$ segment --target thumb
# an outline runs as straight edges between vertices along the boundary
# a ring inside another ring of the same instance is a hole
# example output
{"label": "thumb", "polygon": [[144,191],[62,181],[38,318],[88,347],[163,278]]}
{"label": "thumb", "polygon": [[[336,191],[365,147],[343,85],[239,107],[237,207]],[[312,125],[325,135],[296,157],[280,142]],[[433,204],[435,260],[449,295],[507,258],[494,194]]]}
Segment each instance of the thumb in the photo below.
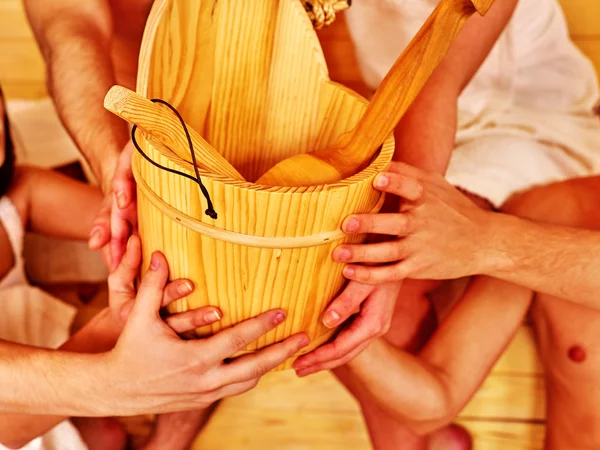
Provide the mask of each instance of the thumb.
{"label": "thumb", "polygon": [[159,252],[153,252],[148,270],[144,275],[130,316],[139,316],[159,318],[159,311],[161,307],[165,287],[168,280],[169,271],[167,262],[163,254]]}
{"label": "thumb", "polygon": [[132,236],[128,242],[125,254],[117,269],[108,277],[109,293],[109,303],[114,316],[118,318],[124,305],[132,301],[135,297],[135,278],[139,272],[141,261],[141,246],[139,238]]}
{"label": "thumb", "polygon": [[135,185],[132,170],[132,155],[133,145],[130,140],[119,156],[113,179],[113,190],[115,194],[115,198],[119,209],[125,209],[130,205],[134,197]]}

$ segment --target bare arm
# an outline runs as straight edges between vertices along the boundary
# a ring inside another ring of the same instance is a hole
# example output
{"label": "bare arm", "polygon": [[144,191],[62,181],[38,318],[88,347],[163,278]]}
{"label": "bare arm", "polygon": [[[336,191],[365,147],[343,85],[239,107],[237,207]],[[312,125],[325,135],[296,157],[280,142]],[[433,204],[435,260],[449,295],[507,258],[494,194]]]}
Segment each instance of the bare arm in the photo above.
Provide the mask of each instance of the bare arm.
{"label": "bare arm", "polygon": [[532,297],[532,291],[493,278],[479,277],[472,281],[465,295],[438,329],[419,355],[415,356],[395,348],[382,339],[349,364],[350,369],[358,376],[366,390],[386,412],[418,433],[428,433],[452,421],[477,390],[522,323]]}
{"label": "bare arm", "polygon": [[445,173],[454,144],[457,124],[457,101],[460,94],[470,81],[486,58],[511,17],[518,0],[497,0],[484,17],[475,14],[467,23],[449,51],[425,86],[396,129],[396,152],[394,159],[426,170]]}
{"label": "bare arm", "polygon": [[99,189],[84,183],[74,180],[54,171],[30,167],[17,167],[12,189],[7,193],[19,211],[25,226],[29,230],[56,237],[69,239],[86,240],[102,201],[102,195]]}
{"label": "bare arm", "polygon": [[573,301],[600,311],[600,303],[598,295],[600,291],[600,232],[541,223],[502,214],[490,214],[489,233],[495,237],[483,251],[488,257],[481,259],[483,264],[481,272],[528,287],[533,290]]}
{"label": "bare arm", "polygon": [[111,86],[116,83],[111,55],[112,21],[108,0],[52,0],[25,0],[26,11],[47,65],[48,86],[62,121],[83,154],[89,162],[105,193],[110,192],[110,184],[119,153],[128,140],[126,125],[103,108],[103,98]]}
{"label": "bare arm", "polygon": [[[83,328],[66,342],[60,349],[64,351],[86,353],[95,353],[106,352],[112,349],[117,340],[122,327],[115,322],[108,308],[100,313]],[[69,417],[65,416],[17,414],[8,415],[0,415],[0,441],[3,445],[13,448],[21,448],[33,439],[47,432],[55,426]]]}

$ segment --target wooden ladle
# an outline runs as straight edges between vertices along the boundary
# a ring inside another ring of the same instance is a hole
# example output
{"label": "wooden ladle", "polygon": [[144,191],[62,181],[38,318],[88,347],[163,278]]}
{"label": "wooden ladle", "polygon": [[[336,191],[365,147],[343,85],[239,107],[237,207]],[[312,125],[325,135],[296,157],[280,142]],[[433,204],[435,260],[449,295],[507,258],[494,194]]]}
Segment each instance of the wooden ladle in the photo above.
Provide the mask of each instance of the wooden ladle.
{"label": "wooden ladle", "polygon": [[477,11],[483,16],[492,5],[493,0],[441,0],[437,7],[396,62],[377,90],[364,115],[354,130],[341,136],[334,146],[308,153],[294,156],[284,160],[271,168],[257,180],[258,184],[274,186],[308,186],[334,183],[357,173],[367,165],[376,151],[390,134],[423,87],[448,50],[469,17]]}
{"label": "wooden ladle", "polygon": [[[133,124],[173,151],[181,158],[189,162],[191,156],[187,139],[181,123],[177,117],[169,110],[122,86],[113,86],[106,95],[104,105],[106,109],[119,117]],[[193,144],[199,166],[212,173],[229,177],[236,180],[244,181],[244,179],[235,168],[191,127],[186,125]]]}

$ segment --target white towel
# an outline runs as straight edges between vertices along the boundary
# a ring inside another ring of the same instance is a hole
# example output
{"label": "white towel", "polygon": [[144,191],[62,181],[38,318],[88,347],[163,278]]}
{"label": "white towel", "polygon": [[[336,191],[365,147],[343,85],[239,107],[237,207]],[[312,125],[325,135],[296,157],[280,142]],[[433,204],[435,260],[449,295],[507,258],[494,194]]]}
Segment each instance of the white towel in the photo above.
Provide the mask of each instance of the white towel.
{"label": "white towel", "polygon": [[[63,344],[68,338],[70,325],[76,313],[76,308],[59,301],[43,291],[26,285],[0,289],[0,339],[39,347],[56,348]],[[83,450],[87,449],[77,430],[69,421],[65,421],[24,447],[25,450]],[[4,446],[0,445],[0,450],[5,450]]]}
{"label": "white towel", "polygon": [[[592,65],[569,39],[565,18],[556,0],[520,0],[511,20],[481,67],[459,98],[459,124],[455,151],[448,169],[448,178],[453,182],[498,204],[513,192],[533,185],[600,172],[600,119],[591,112],[599,97],[597,78]],[[355,45],[360,66],[366,82],[375,88],[437,4],[438,0],[362,0],[353,4],[347,15],[348,26]],[[531,184],[521,182],[524,169],[531,171]],[[498,175],[496,179],[498,185],[485,178],[493,171]],[[511,151],[504,151],[509,138]],[[479,154],[473,149],[481,149],[485,154]]]}

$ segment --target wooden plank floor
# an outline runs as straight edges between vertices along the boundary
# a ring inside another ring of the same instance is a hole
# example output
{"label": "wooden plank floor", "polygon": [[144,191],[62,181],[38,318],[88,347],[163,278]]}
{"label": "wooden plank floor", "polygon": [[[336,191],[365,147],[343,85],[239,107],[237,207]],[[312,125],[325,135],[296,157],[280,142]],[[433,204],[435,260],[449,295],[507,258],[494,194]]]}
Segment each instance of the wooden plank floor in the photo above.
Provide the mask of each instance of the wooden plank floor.
{"label": "wooden plank floor", "polygon": [[[198,439],[195,446],[197,450],[279,449],[287,450],[363,450],[371,447],[356,403],[330,374],[322,374],[306,379],[298,379],[291,372],[267,376],[254,391],[222,403],[205,432]],[[543,374],[535,353],[531,329],[523,327],[508,350],[472,401],[461,414],[460,421],[474,434],[477,450],[541,450],[544,430],[544,387]],[[43,63],[29,29],[19,0],[0,0],[0,80],[9,98],[35,99],[45,95]],[[600,3],[596,0],[563,0],[567,15],[575,40],[600,68]],[[367,92],[361,82],[343,22],[339,21],[335,26],[320,33],[333,78],[362,93]]]}

